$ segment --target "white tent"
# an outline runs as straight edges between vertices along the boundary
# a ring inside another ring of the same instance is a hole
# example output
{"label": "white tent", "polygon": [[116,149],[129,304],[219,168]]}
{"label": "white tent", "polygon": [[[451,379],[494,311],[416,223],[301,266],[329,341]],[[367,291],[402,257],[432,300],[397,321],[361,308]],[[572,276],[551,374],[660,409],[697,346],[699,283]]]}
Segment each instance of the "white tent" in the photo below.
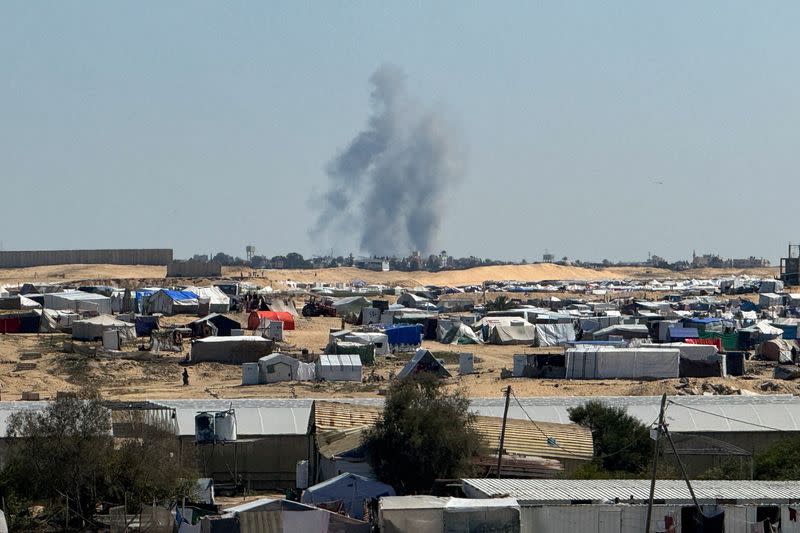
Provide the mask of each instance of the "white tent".
{"label": "white tent", "polygon": [[198,302],[200,303],[209,302],[209,313],[227,313],[230,309],[230,297],[223,292],[220,288],[216,286],[210,287],[188,287],[184,290],[196,294],[198,297]]}
{"label": "white tent", "polygon": [[362,364],[359,354],[321,354],[316,363],[316,378],[331,381],[349,381],[362,382]]}
{"label": "white tent", "polygon": [[536,340],[536,344],[541,347],[562,346],[575,340],[575,331],[572,324],[560,324],[535,324]]}
{"label": "white tent", "polygon": [[315,379],[315,365],[310,363],[303,363],[287,355],[278,353],[274,353],[258,359],[259,371],[259,383],[274,383],[284,381],[303,381]]}
{"label": "white tent", "polygon": [[491,330],[487,342],[491,344],[508,345],[522,344],[531,345],[534,343],[536,336],[536,329],[534,325],[527,323],[528,324],[496,325]]}
{"label": "white tent", "polygon": [[120,321],[109,315],[102,315],[92,318],[72,321],[72,338],[79,340],[89,340],[102,339],[104,331],[119,331],[122,342],[136,341],[135,325],[131,323]]}
{"label": "white tent", "polygon": [[199,301],[196,294],[189,291],[177,291],[162,289],[150,296],[147,301],[147,313],[151,314],[160,313],[167,315],[182,314],[196,314],[199,309]]}
{"label": "white tent", "polygon": [[375,347],[375,355],[387,355],[390,353],[389,346],[388,337],[385,333],[375,332],[348,332],[341,338],[346,342],[352,342],[360,344],[373,344]]}
{"label": "white tent", "polygon": [[79,291],[71,291],[73,292],[51,293],[44,294],[44,307],[48,309],[73,311],[80,312],[96,312],[99,314],[112,314],[112,309],[111,298],[98,294]]}

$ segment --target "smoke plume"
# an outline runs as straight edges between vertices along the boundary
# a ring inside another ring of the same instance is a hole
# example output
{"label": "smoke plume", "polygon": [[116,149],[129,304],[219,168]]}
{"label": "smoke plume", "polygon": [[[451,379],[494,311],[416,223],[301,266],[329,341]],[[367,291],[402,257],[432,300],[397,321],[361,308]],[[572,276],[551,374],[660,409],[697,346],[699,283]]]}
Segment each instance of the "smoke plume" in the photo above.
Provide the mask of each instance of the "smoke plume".
{"label": "smoke plume", "polygon": [[312,233],[319,238],[326,234],[338,244],[355,236],[359,239],[360,251],[379,256],[402,254],[412,250],[432,252],[440,228],[442,208],[448,193],[461,176],[460,159],[454,136],[438,113],[423,109],[410,98],[406,91],[404,74],[396,67],[383,65],[370,78],[372,112],[365,127],[327,167],[329,182],[317,223]]}

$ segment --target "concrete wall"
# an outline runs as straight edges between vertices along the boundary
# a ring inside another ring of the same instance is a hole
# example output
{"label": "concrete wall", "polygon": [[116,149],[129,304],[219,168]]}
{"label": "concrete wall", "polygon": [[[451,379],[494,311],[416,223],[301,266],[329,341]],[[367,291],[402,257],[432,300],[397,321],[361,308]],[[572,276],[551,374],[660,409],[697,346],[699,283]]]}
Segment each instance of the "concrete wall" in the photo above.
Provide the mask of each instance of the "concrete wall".
{"label": "concrete wall", "polygon": [[0,268],[14,268],[69,264],[108,264],[131,265],[168,265],[173,259],[173,249],[98,249],[96,250],[54,250],[32,251],[0,251]]}
{"label": "concrete wall", "polygon": [[192,260],[175,260],[168,263],[167,268],[167,277],[217,277],[221,276],[222,267],[220,263],[214,262],[208,262]]}

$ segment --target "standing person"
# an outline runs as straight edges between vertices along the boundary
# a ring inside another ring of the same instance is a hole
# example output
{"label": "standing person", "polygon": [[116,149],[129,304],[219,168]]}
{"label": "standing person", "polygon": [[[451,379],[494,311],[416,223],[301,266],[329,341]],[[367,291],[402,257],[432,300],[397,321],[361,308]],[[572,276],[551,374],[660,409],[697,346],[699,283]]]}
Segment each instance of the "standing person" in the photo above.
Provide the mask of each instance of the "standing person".
{"label": "standing person", "polygon": [[189,376],[188,369],[184,367],[182,375],[183,385],[188,387],[189,383]]}

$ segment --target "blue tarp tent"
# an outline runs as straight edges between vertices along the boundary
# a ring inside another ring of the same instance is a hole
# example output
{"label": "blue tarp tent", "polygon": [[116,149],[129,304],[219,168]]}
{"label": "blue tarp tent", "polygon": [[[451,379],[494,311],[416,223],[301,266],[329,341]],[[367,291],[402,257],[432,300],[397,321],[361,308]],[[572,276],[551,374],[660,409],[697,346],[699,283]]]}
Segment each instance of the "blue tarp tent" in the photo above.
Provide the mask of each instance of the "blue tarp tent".
{"label": "blue tarp tent", "polygon": [[326,481],[310,487],[303,492],[301,499],[302,503],[315,505],[327,502],[341,502],[346,513],[352,518],[363,519],[364,513],[365,501],[386,496],[395,496],[395,491],[391,486],[359,475],[348,473],[344,473]]}
{"label": "blue tarp tent", "polygon": [[399,324],[386,326],[385,330],[388,340],[388,344],[392,347],[400,345],[415,346],[419,346],[421,343],[423,330],[423,326],[419,324]]}

